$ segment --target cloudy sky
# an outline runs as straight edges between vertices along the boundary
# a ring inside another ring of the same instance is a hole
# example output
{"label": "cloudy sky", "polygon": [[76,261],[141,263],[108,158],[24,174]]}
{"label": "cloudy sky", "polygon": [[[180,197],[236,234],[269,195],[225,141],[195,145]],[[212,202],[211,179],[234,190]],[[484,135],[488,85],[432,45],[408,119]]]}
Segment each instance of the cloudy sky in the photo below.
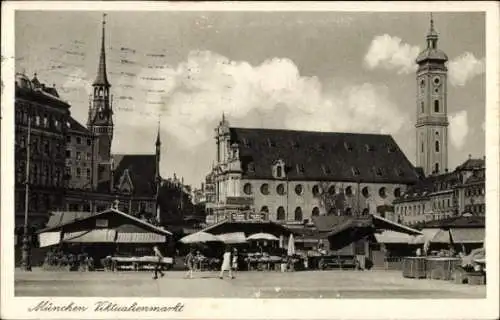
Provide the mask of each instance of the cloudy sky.
{"label": "cloudy sky", "polygon": [[[114,97],[115,123],[115,137],[112,148],[114,153],[153,153],[158,119],[161,118],[162,152],[161,175],[168,177],[175,173],[190,184],[198,185],[209,170],[215,157],[214,129],[224,111],[232,126],[283,128],[303,130],[391,133],[411,162],[415,163],[415,145],[416,91],[414,58],[425,47],[425,36],[429,28],[429,13],[253,12],[108,12],[106,28],[106,42],[108,73]],[[90,84],[96,76],[101,32],[102,12],[16,12],[16,69],[31,75],[36,72],[41,81],[57,87],[61,96],[70,103],[72,116],[82,123],[86,122]],[[484,156],[485,80],[485,18],[483,13],[434,13],[435,25],[440,37],[438,46],[449,55],[449,78],[448,107],[450,124],[449,168],[453,169],[471,154],[475,158]]]}

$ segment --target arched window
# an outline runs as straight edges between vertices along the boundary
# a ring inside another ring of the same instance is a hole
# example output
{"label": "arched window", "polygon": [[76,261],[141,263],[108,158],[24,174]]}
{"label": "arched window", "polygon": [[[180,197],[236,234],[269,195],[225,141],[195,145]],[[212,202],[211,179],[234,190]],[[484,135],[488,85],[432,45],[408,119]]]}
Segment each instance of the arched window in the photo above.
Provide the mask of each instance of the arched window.
{"label": "arched window", "polygon": [[435,141],[435,152],[439,152],[440,150],[439,141]]}
{"label": "arched window", "polygon": [[439,173],[439,163],[435,163],[435,173]]}
{"label": "arched window", "polygon": [[334,195],[336,192],[335,185],[334,187],[333,185],[329,187],[328,192],[330,195]]}
{"label": "arched window", "polygon": [[439,102],[438,100],[434,100],[434,112],[440,112],[439,109]]}
{"label": "arched window", "polygon": [[318,185],[314,185],[312,189],[312,192],[315,197],[319,196],[321,192],[321,190],[319,186]]}
{"label": "arched window", "polygon": [[385,187],[381,187],[379,190],[379,196],[382,198],[386,198],[386,189]]}
{"label": "arched window", "polygon": [[294,220],[297,221],[302,221],[302,209],[299,207],[298,206],[295,210]]}
{"label": "arched window", "polygon": [[369,210],[370,209],[367,208],[363,209],[362,214],[363,216],[364,214],[364,216],[369,214]]}
{"label": "arched window", "polygon": [[348,196],[352,196],[353,192],[352,193],[352,188],[353,187],[349,186],[345,189],[345,195]]}
{"label": "arched window", "polygon": [[396,188],[394,191],[394,195],[396,198],[400,197],[401,193],[401,189],[400,188]]}
{"label": "arched window", "polygon": [[284,184],[279,184],[276,189],[277,193],[280,195],[284,195],[285,193],[285,189]]}
{"label": "arched window", "polygon": [[421,152],[424,152],[424,144],[422,141],[421,146]]}
{"label": "arched window", "polygon": [[319,209],[318,207],[314,207],[312,211],[312,216],[318,216],[319,214]]}
{"label": "arched window", "polygon": [[261,212],[269,213],[269,210],[267,206],[262,206],[262,207],[260,211]]}
{"label": "arched window", "polygon": [[281,220],[279,221],[285,220],[285,211],[283,207],[281,205],[277,210],[277,220]]}
{"label": "arched window", "polygon": [[252,185],[250,183],[246,183],[244,186],[244,193],[248,195],[252,194]]}
{"label": "arched window", "polygon": [[264,195],[268,195],[269,193],[269,185],[266,183],[262,184],[262,185],[260,189],[262,194]]}
{"label": "arched window", "polygon": [[362,195],[366,198],[368,198],[370,196],[368,187],[364,187],[362,190]]}
{"label": "arched window", "polygon": [[302,195],[303,191],[303,186],[301,184],[297,184],[295,188],[295,193],[298,195]]}
{"label": "arched window", "polygon": [[282,177],[282,168],[281,166],[277,166],[276,171],[277,169],[276,173],[277,172],[276,174],[278,178]]}

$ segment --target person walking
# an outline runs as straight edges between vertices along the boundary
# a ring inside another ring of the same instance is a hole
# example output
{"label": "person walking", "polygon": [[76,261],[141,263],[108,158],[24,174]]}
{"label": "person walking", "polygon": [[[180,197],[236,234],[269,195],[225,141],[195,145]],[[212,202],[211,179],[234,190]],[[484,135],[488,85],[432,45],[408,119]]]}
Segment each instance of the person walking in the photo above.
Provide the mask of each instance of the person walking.
{"label": "person walking", "polygon": [[156,258],[157,258],[157,262],[155,265],[153,279],[158,279],[158,273],[160,273],[160,277],[164,277],[164,274],[161,269],[162,267],[161,263],[163,258],[163,256],[158,247],[158,246],[155,245],[153,248],[154,253]]}
{"label": "person walking", "polygon": [[229,247],[227,247],[223,255],[223,259],[221,267],[221,271],[219,277],[221,279],[223,279],[224,271],[228,271],[229,275],[229,276],[232,280],[233,277],[231,267],[231,252]]}
{"label": "person walking", "polygon": [[188,270],[185,276],[185,278],[190,277],[188,278],[193,278],[193,269],[195,268],[194,263],[194,258],[193,249],[190,249],[188,254],[186,255],[185,260],[185,265],[187,266]]}
{"label": "person walking", "polygon": [[234,279],[234,275],[238,269],[238,252],[236,248],[234,248],[233,251],[231,265],[233,273],[232,276]]}

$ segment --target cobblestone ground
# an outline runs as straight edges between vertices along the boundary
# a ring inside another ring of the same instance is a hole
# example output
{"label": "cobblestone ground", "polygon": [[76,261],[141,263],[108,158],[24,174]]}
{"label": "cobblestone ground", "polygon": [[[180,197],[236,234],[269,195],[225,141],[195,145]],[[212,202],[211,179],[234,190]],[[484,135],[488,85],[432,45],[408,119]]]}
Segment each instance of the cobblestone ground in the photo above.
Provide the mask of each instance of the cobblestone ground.
{"label": "cobblestone ground", "polygon": [[310,271],[282,273],[276,272],[238,272],[235,279],[219,279],[217,272],[207,272],[195,273],[194,279],[184,279],[184,273],[177,271],[166,272],[165,277],[153,281],[151,272],[52,272],[36,269],[32,272],[15,271],[15,296],[68,296],[91,297],[97,296],[112,297],[182,297],[191,298],[202,297],[265,298],[425,298],[486,298],[486,286],[464,285],[455,284],[449,281],[421,279],[404,279],[400,271]]}

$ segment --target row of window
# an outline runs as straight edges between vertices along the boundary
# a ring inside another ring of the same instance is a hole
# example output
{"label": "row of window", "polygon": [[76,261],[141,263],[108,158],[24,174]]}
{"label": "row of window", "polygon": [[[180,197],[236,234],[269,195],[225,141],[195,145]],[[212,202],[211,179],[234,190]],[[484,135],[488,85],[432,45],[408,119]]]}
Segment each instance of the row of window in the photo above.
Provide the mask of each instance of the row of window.
{"label": "row of window", "polygon": [[[78,167],[74,168],[70,167],[66,167],[65,170],[66,174],[70,175],[70,176],[74,175],[72,173],[73,169],[72,171],[73,168],[75,173],[76,178],[81,178],[82,176],[82,168]],[[90,168],[86,168],[85,171],[86,172],[86,176],[85,177],[90,180],[91,178],[91,170]]]}
{"label": "row of window", "polygon": [[[285,208],[283,206],[279,206],[276,211],[276,220],[281,221],[287,220]],[[304,217],[303,216],[303,211],[300,206],[295,208],[293,217],[294,217],[293,221],[303,221]],[[318,207],[314,207],[311,212],[312,217],[320,215],[320,210]],[[342,213],[344,215],[350,216],[354,213],[351,208],[345,208]],[[331,208],[328,213],[329,215],[333,215],[337,214],[337,210],[335,208]],[[260,210],[260,212],[264,212],[269,213],[269,209],[267,206],[263,206]],[[362,215],[368,215],[369,211],[366,207],[362,212]]]}
{"label": "row of window", "polygon": [[[57,142],[50,143],[52,142],[46,139],[42,139],[36,136],[32,136],[30,143],[30,154],[34,154],[37,155],[41,154],[49,156],[53,156],[54,158],[59,159],[63,156],[61,154],[62,150],[61,143]],[[26,136],[19,134],[16,137],[15,141],[18,147],[22,149],[26,148],[27,138]]]}
{"label": "row of window", "polygon": [[[440,105],[438,100],[434,100],[434,111],[435,113],[439,113],[440,111]],[[424,103],[422,100],[421,105],[421,113],[424,113],[425,112]]]}
{"label": "row of window", "polygon": [[[438,153],[440,152],[440,144],[438,140],[436,140],[435,143],[435,152]],[[421,146],[421,151],[423,154],[424,150],[424,144],[422,141]]]}
{"label": "row of window", "polygon": [[[354,193],[353,189],[350,185],[344,189],[340,188],[337,191],[335,185],[331,185],[325,190],[317,184],[312,187],[312,192],[313,196],[318,197],[325,194],[333,195],[338,194],[344,194],[347,196],[352,196]],[[260,193],[264,195],[270,195],[271,193],[270,188],[268,183],[263,183],[260,187]],[[251,183],[246,183],[243,188],[243,192],[247,195],[253,195],[253,187]],[[285,195],[286,191],[285,184],[281,183],[276,186],[276,193],[279,195]],[[304,195],[304,186],[301,184],[296,184],[294,188],[295,194],[300,195]],[[361,194],[366,198],[371,197],[370,188],[368,187],[363,187],[361,190]],[[380,187],[378,191],[379,197],[383,198],[387,198],[387,189],[384,187]],[[394,197],[398,198],[401,194],[401,188],[394,188]]]}
{"label": "row of window", "polygon": [[[307,147],[312,150],[320,151],[322,152],[326,150],[329,144],[323,143],[319,143],[314,145],[307,144]],[[299,142],[295,140],[291,140],[289,145],[285,146],[294,149],[298,149],[300,146]],[[376,151],[377,147],[373,145],[369,144],[364,144],[364,148],[367,152],[371,152]],[[276,142],[270,138],[267,138],[265,145],[267,147],[277,147]],[[251,141],[243,137],[242,142],[243,146],[249,149],[252,145]],[[353,144],[349,142],[344,142],[344,148],[348,151],[353,151],[354,149]],[[381,147],[387,149],[388,153],[392,153],[396,151],[396,146],[392,145],[386,145],[386,146]],[[336,145],[333,145],[333,148],[336,148]]]}
{"label": "row of window", "polygon": [[[82,160],[82,152],[78,151],[76,151],[75,156],[76,160]],[[67,149],[65,154],[67,159],[72,158],[72,153],[70,149]],[[86,155],[85,160],[91,161],[91,153],[87,152]]]}
{"label": "row of window", "polygon": [[465,191],[465,196],[478,196],[483,195],[485,194],[485,190],[484,186],[478,185],[476,186],[467,187]]}
{"label": "row of window", "polygon": [[[77,136],[76,135],[75,140],[76,144],[78,145],[82,145],[84,139],[81,138],[83,137]],[[72,137],[71,135],[67,135],[66,138],[67,143],[71,143],[72,141]],[[84,140],[86,140],[86,144],[87,146],[91,146],[92,142],[90,138],[88,138]]]}
{"label": "row of window", "polygon": [[465,211],[468,212],[473,213],[477,213],[484,214],[486,210],[485,205],[486,204],[473,204],[471,205],[466,205],[465,207]]}
{"label": "row of window", "polygon": [[[424,214],[426,208],[425,204],[415,204],[411,205],[397,206],[396,209],[396,213],[405,216],[415,216],[419,215]],[[448,210],[454,207],[454,205],[450,199],[442,199],[440,200],[436,200],[432,202],[432,206],[434,210]]]}
{"label": "row of window", "polygon": [[31,126],[40,128],[53,129],[58,131],[62,131],[62,122],[61,118],[51,115],[45,113],[41,116],[37,114],[33,115],[29,115],[27,111],[16,110],[15,115],[15,122],[21,124],[28,125],[28,117],[31,116]]}
{"label": "row of window", "polygon": [[[30,166],[29,183],[33,185],[39,185],[48,186],[61,187],[63,178],[61,168],[53,168],[51,169],[49,165],[45,165],[40,168],[38,164],[35,163]],[[16,168],[16,183],[26,183],[26,165],[25,161],[20,161]]]}

